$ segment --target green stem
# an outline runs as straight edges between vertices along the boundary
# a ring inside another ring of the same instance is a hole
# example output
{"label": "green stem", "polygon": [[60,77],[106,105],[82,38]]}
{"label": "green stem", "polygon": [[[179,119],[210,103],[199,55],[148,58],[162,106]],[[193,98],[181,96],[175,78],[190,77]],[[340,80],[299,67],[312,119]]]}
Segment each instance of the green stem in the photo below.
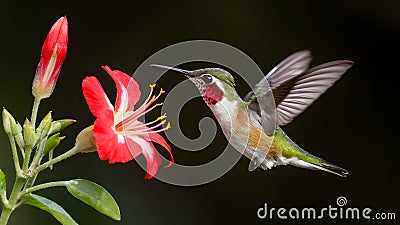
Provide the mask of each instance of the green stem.
{"label": "green stem", "polygon": [[47,138],[46,138],[40,142],[36,150],[36,152],[33,158],[31,165],[31,171],[34,167],[35,169],[40,163],[43,157],[43,153],[46,141],[47,141]]}
{"label": "green stem", "polygon": [[1,215],[0,216],[0,225],[6,225],[12,212],[12,210],[3,206]]}
{"label": "green stem", "polygon": [[19,198],[19,194],[25,183],[26,179],[20,177],[16,177],[18,178],[16,179],[11,193],[9,201],[7,205],[3,205],[2,212],[0,218],[0,225],[6,225],[12,212],[15,210],[17,202],[18,202]]}
{"label": "green stem", "polygon": [[21,192],[19,196],[20,197],[26,194],[40,190],[52,187],[55,187],[66,186],[66,182],[68,181],[57,181],[55,182],[51,182],[45,183],[28,188]]}
{"label": "green stem", "polygon": [[[26,146],[25,152],[23,165],[22,170],[24,173],[24,175],[27,175],[29,164],[33,148],[33,146]],[[39,98],[35,98],[34,101],[32,109],[31,118],[31,124],[35,130],[35,127],[38,111],[41,99]]]}
{"label": "green stem", "polygon": [[52,159],[41,165],[32,171],[31,177],[37,174],[43,170],[54,164],[55,164],[80,152],[80,149],[76,146],[75,146],[63,154],[57,157]]}
{"label": "green stem", "polygon": [[0,196],[2,204],[4,205],[8,205],[8,201],[6,196],[6,192],[4,191]]}
{"label": "green stem", "polygon": [[39,107],[41,99],[42,98],[36,98],[35,97],[34,102],[32,110],[31,119],[31,123],[34,128],[37,128],[35,127],[38,111]]}
{"label": "green stem", "polygon": [[24,189],[32,187],[32,186],[34,183],[38,175],[37,173],[36,175],[32,176],[29,178],[28,179],[25,185]]}
{"label": "green stem", "polygon": [[[24,178],[17,174],[17,177],[9,199],[8,204],[3,203],[2,212],[0,216],[0,225],[6,225],[12,212],[13,212],[18,204],[19,198],[24,194],[50,187],[65,186],[65,181],[51,182],[31,187],[29,187],[33,184],[34,180],[32,177],[36,177],[38,173],[52,165],[72,156],[81,151],[76,145],[73,148],[61,155],[41,165],[32,171],[30,175],[31,178],[29,180],[30,184],[26,186],[28,188],[21,192],[22,189],[27,182],[27,179]],[[15,141],[11,136],[10,140],[12,144],[13,152],[16,152]],[[18,167],[16,165],[16,170],[20,167],[18,162]],[[21,172],[20,168],[18,172]]]}
{"label": "green stem", "polygon": [[32,146],[26,146],[26,148],[24,160],[22,170],[24,173],[26,175],[30,160],[30,158],[32,151]]}
{"label": "green stem", "polygon": [[[7,204],[3,203],[2,212],[0,216],[0,225],[5,225],[8,221],[11,214],[15,209],[19,200],[19,194],[26,182],[26,179],[21,176],[23,176],[20,164],[16,146],[14,137],[10,134],[9,137],[14,163],[16,174],[16,179]],[[32,126],[35,127],[36,120],[39,107],[41,99],[35,98],[32,111],[31,120]],[[32,147],[28,147],[27,150],[26,155],[24,155],[23,170],[26,174],[27,169],[28,169]]]}
{"label": "green stem", "polygon": [[17,178],[18,177],[22,176],[20,164],[15,141],[14,137],[10,134],[11,135],[8,135],[12,151],[13,158],[16,174]]}

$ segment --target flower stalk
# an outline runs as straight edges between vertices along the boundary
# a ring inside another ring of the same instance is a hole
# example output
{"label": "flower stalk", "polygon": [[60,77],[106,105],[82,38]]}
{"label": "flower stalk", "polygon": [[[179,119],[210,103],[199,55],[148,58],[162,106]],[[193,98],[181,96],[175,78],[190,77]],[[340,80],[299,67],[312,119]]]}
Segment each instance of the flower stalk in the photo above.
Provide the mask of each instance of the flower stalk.
{"label": "flower stalk", "polygon": [[170,124],[166,125],[165,114],[150,122],[144,123],[137,120],[161,104],[154,102],[165,92],[161,89],[158,95],[152,95],[155,84],[150,86],[150,93],[143,105],[133,109],[140,97],[139,85],[130,77],[121,71],[113,70],[107,66],[102,67],[113,79],[117,88],[117,95],[115,106],[111,105],[98,80],[94,77],[88,77],[82,82],[83,93],[91,111],[96,118],[94,124],[82,130],[77,136],[75,144],[71,149],[53,158],[53,154],[65,136],[59,136],[62,130],[76,121],[69,119],[53,120],[51,111],[37,124],[37,119],[41,100],[50,97],[55,87],[63,63],[66,57],[68,38],[68,25],[66,17],[61,17],[52,27],[45,40],[42,48],[40,61],[37,67],[32,87],[32,93],[34,97],[30,119],[25,119],[23,126],[3,107],[2,116],[4,130],[9,139],[16,175],[12,189],[8,198],[5,174],[0,169],[0,199],[2,203],[2,208],[0,218],[0,225],[6,225],[13,211],[23,204],[32,205],[48,212],[63,224],[77,224],[71,216],[60,206],[51,200],[33,193],[47,188],[64,186],[72,196],[91,206],[101,213],[115,220],[120,220],[120,212],[117,204],[109,192],[99,185],[85,179],[75,179],[68,181],[56,181],[35,185],[36,179],[41,172],[48,168],[52,169],[54,165],[78,153],[97,152],[102,160],[108,159],[110,163],[129,161],[141,154],[145,157],[147,164],[147,173],[145,178],[153,177],[161,164],[161,159],[152,142],[159,144],[167,150],[171,157],[168,167],[173,163],[173,159],[170,146],[159,133],[170,128]]}
{"label": "flower stalk", "polygon": [[[14,184],[8,199],[5,190],[5,176],[1,178],[4,183],[4,187],[1,187],[2,191],[1,199],[2,203],[2,211],[0,217],[0,225],[6,225],[11,214],[22,202],[20,198],[26,189],[32,186],[38,173],[43,170],[67,157],[57,157],[57,160],[52,160],[45,165],[41,167],[39,171],[32,173],[31,167],[40,163],[43,151],[52,121],[51,114],[48,114],[35,133],[35,125],[41,99],[49,97],[53,91],[64,60],[66,56],[68,39],[68,25],[66,17],[61,17],[52,27],[49,32],[43,45],[41,55],[40,61],[37,67],[35,77],[32,86],[32,92],[34,99],[31,116],[31,120],[25,120],[23,128],[4,107],[2,114],[4,131],[9,138],[16,175]],[[19,155],[17,147],[21,150],[22,162],[22,168],[21,168]],[[31,163],[31,154],[36,148],[35,156]],[[63,123],[59,128],[66,127]],[[34,146],[39,142],[41,143],[36,147]],[[71,152],[63,155],[68,156]]]}

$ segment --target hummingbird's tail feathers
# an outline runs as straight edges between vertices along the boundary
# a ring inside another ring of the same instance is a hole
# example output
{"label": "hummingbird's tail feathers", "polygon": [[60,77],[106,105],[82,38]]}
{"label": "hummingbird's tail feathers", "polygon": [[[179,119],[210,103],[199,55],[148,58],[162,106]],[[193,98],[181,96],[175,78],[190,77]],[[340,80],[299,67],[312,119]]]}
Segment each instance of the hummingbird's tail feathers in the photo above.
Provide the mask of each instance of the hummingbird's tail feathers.
{"label": "hummingbird's tail feathers", "polygon": [[309,155],[310,158],[310,156],[314,159],[309,161],[310,160],[305,161],[300,159],[294,159],[288,160],[288,164],[298,167],[315,170],[319,170],[327,172],[343,177],[347,177],[348,173],[348,171],[343,168],[340,167],[335,165],[315,156]]}
{"label": "hummingbird's tail feathers", "polygon": [[349,174],[347,170],[345,169],[330,163],[326,162],[324,162],[321,167],[322,169],[322,170],[338,175],[342,177],[347,177],[348,173]]}

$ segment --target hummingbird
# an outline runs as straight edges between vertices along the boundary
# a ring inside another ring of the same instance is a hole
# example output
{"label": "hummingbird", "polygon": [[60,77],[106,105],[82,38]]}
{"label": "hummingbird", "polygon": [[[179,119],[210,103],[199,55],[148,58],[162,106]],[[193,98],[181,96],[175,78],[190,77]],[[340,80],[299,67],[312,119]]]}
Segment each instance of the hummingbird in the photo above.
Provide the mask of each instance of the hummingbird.
{"label": "hummingbird", "polygon": [[235,82],[233,76],[226,70],[219,68],[203,68],[195,70],[188,70],[156,64],[150,66],[171,70],[184,75],[197,87],[203,99],[212,111],[229,143],[237,150],[251,160],[249,170],[260,168],[267,170],[279,165],[290,165],[308,169],[325,171],[345,178],[348,174],[347,170],[309,153],[289,138],[281,127],[289,123],[300,114],[326,91],[330,87],[354,64],[350,60],[340,60],[324,63],[309,69],[309,65],[312,59],[311,52],[306,49],[292,54],[279,63],[256,84],[255,88],[242,98],[238,94],[235,89]]}

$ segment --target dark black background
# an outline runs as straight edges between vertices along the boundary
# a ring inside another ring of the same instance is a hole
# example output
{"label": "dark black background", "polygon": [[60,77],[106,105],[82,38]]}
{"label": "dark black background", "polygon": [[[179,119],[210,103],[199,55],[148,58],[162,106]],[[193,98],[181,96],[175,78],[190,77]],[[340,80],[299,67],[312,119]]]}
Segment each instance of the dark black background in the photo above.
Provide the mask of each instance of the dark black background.
{"label": "dark black background", "polygon": [[[39,1],[26,3],[6,1],[1,4],[0,23],[0,62],[1,68],[0,101],[20,122],[30,113],[32,99],[30,88],[36,66],[39,60],[41,46],[50,27],[60,16],[67,15],[70,30],[68,55],[52,98],[43,101],[40,117],[51,109],[55,118],[76,118],[79,122],[65,132],[68,137],[57,151],[63,151],[73,144],[75,134],[94,121],[81,94],[81,80],[88,75],[96,75],[111,96],[115,93],[114,84],[99,67],[106,64],[131,74],[147,57],[166,46],[188,40],[205,39],[220,41],[235,46],[248,54],[265,72],[290,53],[302,49],[311,49],[314,57],[313,65],[335,59],[350,59],[356,63],[340,81],[293,122],[283,128],[299,144],[313,153],[346,168],[351,173],[348,178],[290,167],[281,167],[266,171],[247,172],[248,160],[244,158],[225,176],[209,184],[193,187],[177,187],[154,180],[144,180],[144,171],[133,162],[111,165],[98,159],[95,153],[76,156],[56,166],[52,172],[44,172],[37,182],[81,177],[92,180],[106,187],[115,197],[120,206],[123,221],[114,222],[69,196],[64,189],[50,189],[40,193],[61,204],[81,224],[268,224],[288,221],[258,220],[256,210],[266,202],[272,207],[311,207],[320,208],[335,204],[337,196],[345,196],[352,207],[370,207],[376,212],[396,212],[399,218],[399,155],[398,138],[399,132],[398,55],[400,39],[400,27],[399,4],[394,1],[351,1],[131,1],[127,2],[103,1],[73,3],[66,1]],[[182,114],[182,130],[190,137],[194,138],[201,134],[195,128],[202,116],[212,114],[200,99],[187,105]],[[28,206],[22,206],[11,217],[10,224],[59,224],[49,214]],[[224,137],[218,137],[206,152],[192,155],[173,147],[177,163],[201,161],[226,144]],[[7,175],[8,186],[12,184],[13,170],[7,139],[1,132],[0,141],[0,166]],[[177,78],[161,79],[159,85],[169,90],[183,79]],[[358,221],[334,220],[327,219],[319,222],[330,223],[353,223]],[[249,88],[238,85],[238,92],[244,94]],[[294,222],[311,223],[307,219]]]}

